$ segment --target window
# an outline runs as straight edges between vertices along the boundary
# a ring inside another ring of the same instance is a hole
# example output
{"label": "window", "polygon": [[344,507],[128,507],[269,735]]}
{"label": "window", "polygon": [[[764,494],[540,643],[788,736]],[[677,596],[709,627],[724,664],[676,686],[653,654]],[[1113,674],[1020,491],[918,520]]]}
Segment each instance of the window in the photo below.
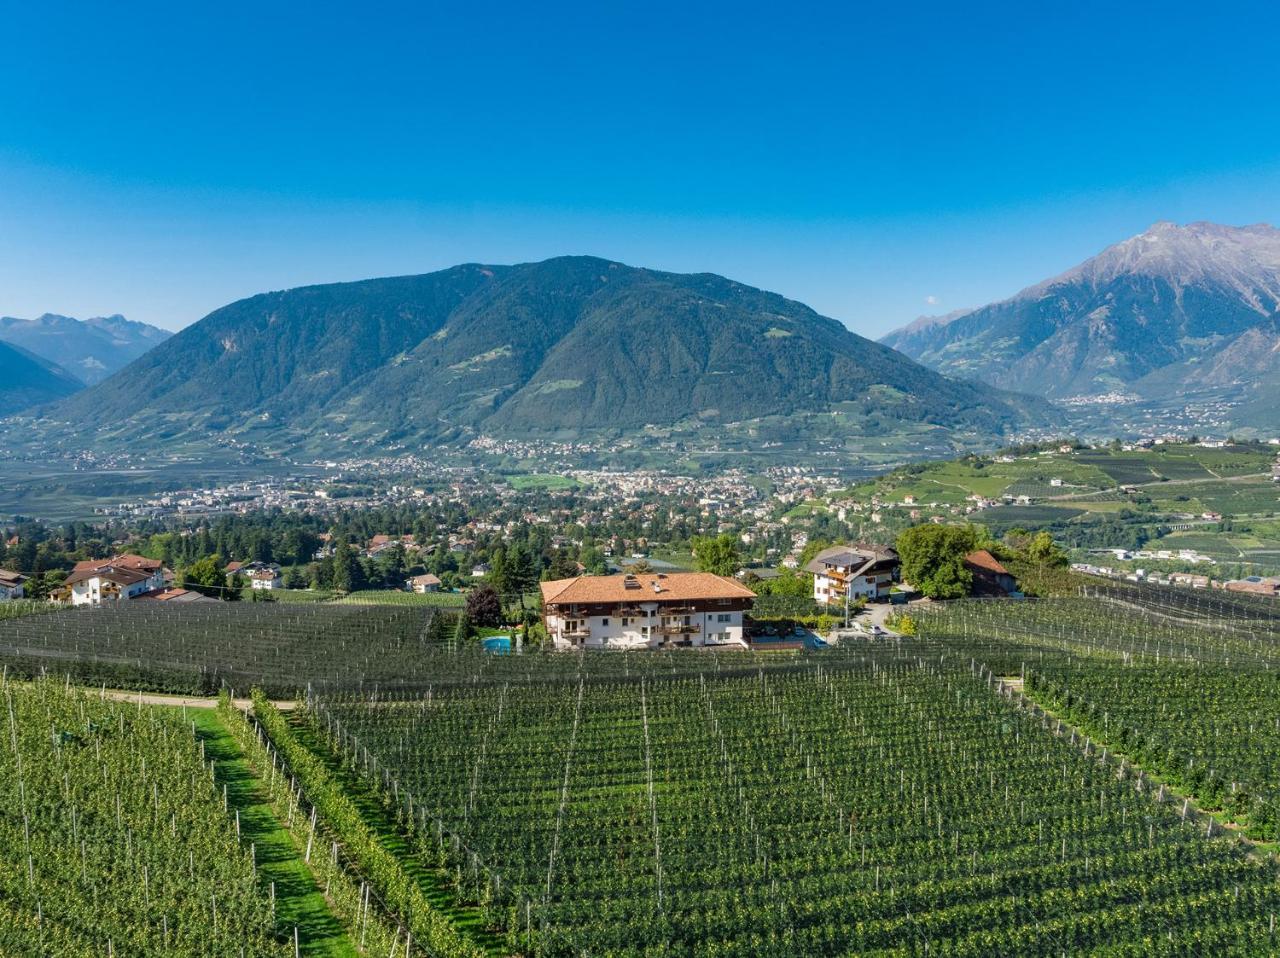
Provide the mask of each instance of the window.
{"label": "window", "polygon": [[602,627],[608,627],[610,623],[610,619],[607,617],[601,618],[601,623]]}
{"label": "window", "polygon": [[630,622],[630,619],[626,617],[621,617],[621,626],[625,628],[629,626]]}
{"label": "window", "polygon": [[731,615],[727,613],[721,613],[716,615],[716,623],[729,623],[731,620]]}

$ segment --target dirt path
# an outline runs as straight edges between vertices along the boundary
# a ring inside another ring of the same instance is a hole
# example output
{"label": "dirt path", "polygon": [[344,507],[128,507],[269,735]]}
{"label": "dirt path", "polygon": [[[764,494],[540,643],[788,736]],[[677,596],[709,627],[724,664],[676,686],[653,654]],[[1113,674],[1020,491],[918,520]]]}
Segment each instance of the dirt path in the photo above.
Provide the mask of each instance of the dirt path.
{"label": "dirt path", "polygon": [[[107,689],[98,691],[101,697],[109,700],[153,706],[165,706],[210,709],[217,708],[217,697],[198,697],[169,694]],[[272,702],[280,711],[291,711],[297,707],[297,702],[284,700]],[[249,711],[253,705],[249,698],[238,698],[233,700],[233,704],[242,711]]]}

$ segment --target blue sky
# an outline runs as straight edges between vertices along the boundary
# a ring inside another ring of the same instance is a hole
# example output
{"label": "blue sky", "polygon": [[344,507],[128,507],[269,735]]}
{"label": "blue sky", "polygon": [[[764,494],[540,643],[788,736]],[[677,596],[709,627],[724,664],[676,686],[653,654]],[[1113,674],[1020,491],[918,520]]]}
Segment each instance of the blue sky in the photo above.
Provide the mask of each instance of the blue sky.
{"label": "blue sky", "polygon": [[1162,219],[1280,223],[1280,71],[1273,65],[1279,15],[1270,4],[1093,3],[919,4],[389,4],[31,4],[0,0],[0,315],[116,313],[178,329],[226,302],[267,289],[430,270],[466,261],[513,262],[583,252],[673,271],[714,271],[800,299],[867,335],[879,335],[917,315],[1000,299]]}

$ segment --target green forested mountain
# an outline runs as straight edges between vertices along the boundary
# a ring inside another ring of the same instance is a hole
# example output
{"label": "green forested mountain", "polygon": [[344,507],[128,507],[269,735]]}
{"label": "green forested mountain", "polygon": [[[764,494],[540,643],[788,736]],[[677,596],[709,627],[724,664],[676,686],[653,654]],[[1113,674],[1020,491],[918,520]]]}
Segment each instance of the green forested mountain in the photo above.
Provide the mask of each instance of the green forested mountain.
{"label": "green forested mountain", "polygon": [[279,430],[312,442],[356,436],[388,443],[427,443],[481,433],[511,436],[569,436],[693,420],[713,424],[827,409],[835,404],[884,419],[998,433],[1024,416],[991,389],[950,380],[796,302],[710,274],[681,275],[634,268],[594,257],[566,257],[515,266],[464,265],[425,275],[310,287],[260,295],[226,306],[166,341],[112,377],[46,412],[74,429],[105,420],[119,439]]}
{"label": "green forested mountain", "polygon": [[16,346],[0,342],[0,415],[7,415],[40,403],[45,403],[68,395],[82,387],[78,381],[60,368]]}

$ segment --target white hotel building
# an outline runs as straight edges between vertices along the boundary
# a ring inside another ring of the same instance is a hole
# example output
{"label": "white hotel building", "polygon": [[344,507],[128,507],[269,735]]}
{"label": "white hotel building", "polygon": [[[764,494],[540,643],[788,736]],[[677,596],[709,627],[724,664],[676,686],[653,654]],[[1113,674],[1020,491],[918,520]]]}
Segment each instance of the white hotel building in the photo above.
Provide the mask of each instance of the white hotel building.
{"label": "white hotel building", "polygon": [[747,647],[743,618],[752,607],[755,593],[732,579],[708,573],[657,573],[578,577],[541,583],[544,625],[556,648],[661,648],[715,646]]}

